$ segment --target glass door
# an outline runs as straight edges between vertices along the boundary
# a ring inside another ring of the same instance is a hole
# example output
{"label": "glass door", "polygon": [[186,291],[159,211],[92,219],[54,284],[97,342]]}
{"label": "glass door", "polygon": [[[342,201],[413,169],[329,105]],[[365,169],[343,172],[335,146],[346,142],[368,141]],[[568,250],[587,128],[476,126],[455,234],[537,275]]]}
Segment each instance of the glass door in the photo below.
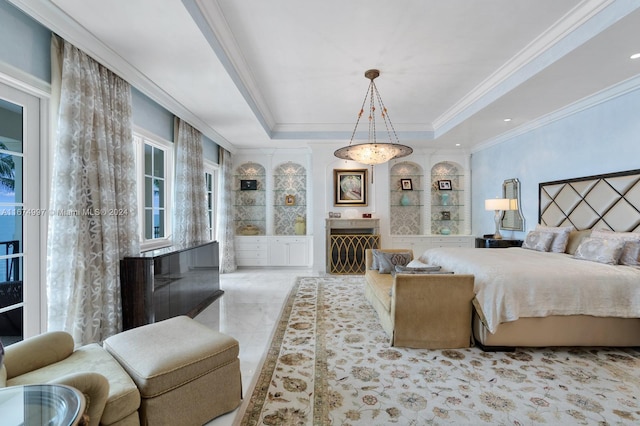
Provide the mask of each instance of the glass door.
{"label": "glass door", "polygon": [[39,99],[0,83],[0,338],[5,346],[39,332],[41,315],[40,237],[41,221],[46,219],[47,212],[40,209],[39,124]]}

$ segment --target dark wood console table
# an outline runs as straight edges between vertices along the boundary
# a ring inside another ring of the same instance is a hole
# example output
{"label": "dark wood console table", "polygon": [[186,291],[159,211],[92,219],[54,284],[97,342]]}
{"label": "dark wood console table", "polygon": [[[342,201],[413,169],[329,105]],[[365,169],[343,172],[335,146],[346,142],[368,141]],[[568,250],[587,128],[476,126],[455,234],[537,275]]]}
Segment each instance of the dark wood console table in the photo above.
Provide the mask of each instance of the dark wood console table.
{"label": "dark wood console table", "polygon": [[121,260],[121,292],[124,330],[180,315],[195,316],[224,293],[219,286],[219,249],[218,242],[214,241],[183,247],[171,247],[142,253],[139,257],[127,257]]}

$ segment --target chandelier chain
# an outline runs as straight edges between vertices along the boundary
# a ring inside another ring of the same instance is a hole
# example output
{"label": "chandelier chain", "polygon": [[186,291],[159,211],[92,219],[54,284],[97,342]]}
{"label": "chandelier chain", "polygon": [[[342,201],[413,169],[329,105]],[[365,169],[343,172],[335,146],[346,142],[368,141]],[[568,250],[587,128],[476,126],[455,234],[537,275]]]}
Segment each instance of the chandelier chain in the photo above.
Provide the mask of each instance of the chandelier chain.
{"label": "chandelier chain", "polygon": [[[388,111],[382,100],[381,96],[374,81],[370,83],[373,84],[378,101],[379,104],[382,110],[381,114],[386,127],[390,142],[393,142],[391,136],[392,132],[395,139],[395,142],[399,144],[400,142],[392,122]],[[389,126],[391,129],[390,131]]]}
{"label": "chandelier chain", "polygon": [[[358,115],[356,123],[350,139],[349,146],[352,143],[356,133],[358,126],[360,120],[363,114],[365,105],[368,97],[369,96],[369,92],[368,89],[363,100],[360,111]],[[372,80],[370,84],[374,82]]]}

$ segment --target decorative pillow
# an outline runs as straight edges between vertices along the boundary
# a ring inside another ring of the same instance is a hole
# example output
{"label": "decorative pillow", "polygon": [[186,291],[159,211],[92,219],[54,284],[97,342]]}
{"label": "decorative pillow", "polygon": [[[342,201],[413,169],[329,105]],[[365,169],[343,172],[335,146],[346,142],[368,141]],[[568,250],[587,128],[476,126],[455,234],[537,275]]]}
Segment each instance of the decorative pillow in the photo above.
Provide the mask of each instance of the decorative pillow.
{"label": "decorative pillow", "polygon": [[371,270],[375,270],[379,269],[378,260],[378,254],[379,250],[377,249],[372,249],[372,264],[370,268]]}
{"label": "decorative pillow", "polygon": [[535,231],[530,231],[526,236],[524,241],[522,245],[522,248],[545,252],[549,251],[551,245],[554,238],[554,235],[551,233],[546,233]]}
{"label": "decorative pillow", "polygon": [[574,229],[572,226],[562,227],[550,227],[538,224],[535,229],[536,231],[541,232],[550,233],[554,235],[553,240],[550,249],[547,251],[553,252],[564,253],[568,242],[570,232]]}
{"label": "decorative pillow", "polygon": [[396,265],[406,266],[412,259],[412,252],[387,252],[379,251],[377,255],[378,259],[378,265],[379,267],[378,272],[381,274],[390,274],[392,270],[394,270]]}
{"label": "decorative pillow", "polygon": [[593,238],[589,237],[584,239],[577,249],[574,255],[574,258],[583,260],[587,260],[607,264],[617,264],[622,253],[623,248],[625,244],[624,240],[611,239]]}
{"label": "decorative pillow", "polygon": [[573,255],[580,244],[583,240],[591,235],[591,229],[588,229],[579,231],[573,229],[569,234],[567,245],[565,251],[567,253]]}
{"label": "decorative pillow", "polygon": [[414,259],[405,266],[415,268],[425,267],[429,267],[433,265],[428,264],[423,262],[418,259]]}
{"label": "decorative pillow", "polygon": [[425,266],[421,267],[412,267],[408,265],[407,266],[399,265],[395,265],[395,271],[398,272],[431,272],[440,271],[441,267],[441,266],[422,264]]}
{"label": "decorative pillow", "polygon": [[594,230],[591,235],[594,238],[615,239],[625,241],[625,244],[621,255],[619,261],[620,264],[632,266],[636,266],[640,265],[640,233],[628,232],[616,232],[604,229],[600,229],[598,230]]}

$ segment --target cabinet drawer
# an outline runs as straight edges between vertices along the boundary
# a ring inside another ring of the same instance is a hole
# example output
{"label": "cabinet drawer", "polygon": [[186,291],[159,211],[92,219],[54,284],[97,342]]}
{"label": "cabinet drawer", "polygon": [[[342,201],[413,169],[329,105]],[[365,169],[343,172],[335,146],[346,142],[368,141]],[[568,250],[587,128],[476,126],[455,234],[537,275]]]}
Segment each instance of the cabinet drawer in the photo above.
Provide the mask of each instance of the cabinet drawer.
{"label": "cabinet drawer", "polygon": [[297,244],[302,243],[306,243],[307,239],[302,237],[289,237],[287,238],[279,237],[277,238],[273,238],[272,242],[279,244],[290,244],[295,243]]}
{"label": "cabinet drawer", "polygon": [[267,259],[267,253],[265,249],[265,251],[249,250],[243,250],[239,251],[236,251],[236,259],[238,260],[243,259]]}
{"label": "cabinet drawer", "polygon": [[266,258],[258,259],[249,259],[237,258],[236,261],[238,266],[268,266],[268,263]]}
{"label": "cabinet drawer", "polygon": [[244,244],[236,244],[236,251],[266,251],[268,246],[266,243],[258,244],[248,244],[242,243]]}

